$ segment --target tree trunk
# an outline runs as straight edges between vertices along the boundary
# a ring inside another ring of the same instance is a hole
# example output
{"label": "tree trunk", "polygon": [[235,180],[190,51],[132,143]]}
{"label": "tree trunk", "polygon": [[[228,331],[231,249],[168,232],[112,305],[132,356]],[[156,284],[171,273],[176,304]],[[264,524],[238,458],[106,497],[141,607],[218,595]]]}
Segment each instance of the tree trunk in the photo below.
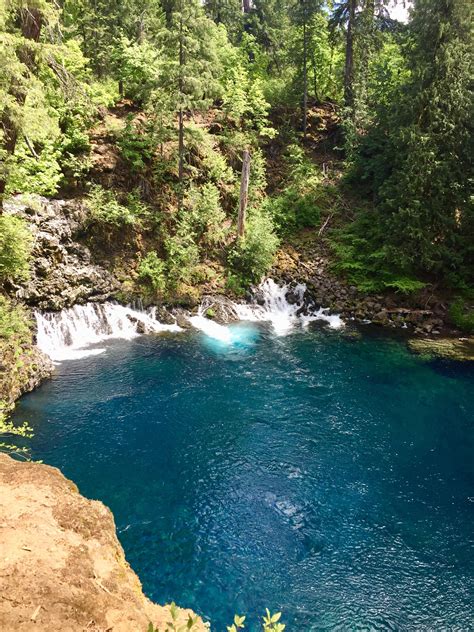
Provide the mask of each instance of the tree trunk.
{"label": "tree trunk", "polygon": [[[38,42],[40,36],[43,23],[43,15],[38,9],[30,8],[20,10],[21,27],[21,31],[24,38],[31,41]],[[13,155],[16,147],[19,131],[11,111],[6,107],[2,113],[0,121],[0,125],[3,131],[3,135],[2,148],[5,153],[7,158]],[[18,59],[27,67],[30,72],[34,71],[36,67],[35,49],[26,42],[20,48],[17,53]],[[24,104],[27,96],[27,91],[21,83],[13,79],[9,89],[9,93],[21,108]],[[7,183],[8,172],[5,166],[0,172],[0,213],[2,208],[4,195]]]}
{"label": "tree trunk", "polygon": [[248,149],[245,149],[243,153],[243,160],[240,193],[240,199],[238,219],[238,239],[243,238],[245,233],[246,215],[248,200],[248,193],[250,174],[250,153]]}
{"label": "tree trunk", "polygon": [[308,100],[308,88],[307,65],[307,26],[306,22],[307,18],[306,13],[306,3],[304,10],[303,27],[303,136],[306,140],[307,130],[307,122]]}
{"label": "tree trunk", "polygon": [[182,205],[183,193],[184,163],[184,117],[182,104],[183,100],[183,92],[184,88],[183,81],[184,52],[183,37],[183,15],[181,10],[180,15],[179,58],[179,99],[180,103],[178,115],[178,151],[179,161],[178,165],[179,191],[179,208],[181,209]]}
{"label": "tree trunk", "polygon": [[242,0],[242,11],[245,15],[246,14],[250,13],[251,8],[251,4],[250,0]]}
{"label": "tree trunk", "polygon": [[353,44],[354,46],[354,30],[356,10],[356,4],[357,0],[348,0],[349,13],[346,40],[345,62],[344,79],[344,103],[347,108],[353,109],[354,103],[353,85],[354,75]]}

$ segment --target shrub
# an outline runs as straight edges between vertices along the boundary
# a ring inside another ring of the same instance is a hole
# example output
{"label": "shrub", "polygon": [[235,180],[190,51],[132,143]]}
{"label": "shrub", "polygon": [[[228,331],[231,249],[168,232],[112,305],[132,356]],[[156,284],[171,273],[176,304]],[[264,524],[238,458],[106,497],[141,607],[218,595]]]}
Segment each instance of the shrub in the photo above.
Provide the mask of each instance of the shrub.
{"label": "shrub", "polygon": [[342,229],[333,231],[330,243],[336,257],[335,270],[344,274],[348,281],[357,287],[360,291],[368,293],[383,291],[389,289],[406,294],[415,292],[426,286],[411,270],[396,266],[391,263],[390,253],[385,245],[376,245],[381,243],[379,228],[370,213],[362,212],[352,224]]}
{"label": "shrub", "polygon": [[151,251],[140,262],[138,268],[138,275],[140,279],[148,283],[152,287],[155,292],[162,293],[165,289],[166,284],[165,271],[166,266],[164,261],[160,259],[155,251]]}
{"label": "shrub", "polygon": [[200,187],[191,189],[188,195],[187,201],[187,205],[190,210],[190,219],[197,234],[206,243],[210,245],[215,245],[224,241],[226,233],[224,224],[226,219],[226,216],[221,206],[219,192],[216,186],[212,183],[207,183]]}
{"label": "shrub", "polygon": [[148,213],[148,209],[146,205],[142,203],[137,193],[129,194],[125,204],[121,203],[113,191],[105,189],[99,185],[93,185],[87,197],[87,202],[90,212],[90,219],[101,224],[107,224],[115,227],[132,226],[139,223]]}
{"label": "shrub", "polygon": [[230,255],[230,259],[233,266],[245,279],[251,282],[260,280],[272,265],[279,242],[278,238],[274,230],[274,225],[271,217],[261,208],[256,208],[251,212],[248,220],[245,237],[239,240]]}
{"label": "shrub", "polygon": [[193,234],[187,231],[185,226],[181,225],[174,236],[170,236],[165,239],[165,248],[167,252],[167,264],[168,278],[169,282],[172,286],[176,286],[180,282],[188,282],[192,281],[194,270],[199,261],[199,249],[193,238]]}
{"label": "shrub", "polygon": [[29,341],[31,334],[30,324],[27,315],[22,307],[13,304],[5,297],[0,294],[0,339],[8,341],[13,338],[22,341]]}
{"label": "shrub", "polygon": [[27,279],[29,272],[29,264],[32,246],[32,237],[26,223],[23,219],[14,216],[6,215],[0,215],[0,282],[9,279]]}
{"label": "shrub", "polygon": [[474,333],[474,311],[472,307],[468,307],[462,298],[459,298],[451,304],[449,311],[449,315],[454,325],[467,333]]}

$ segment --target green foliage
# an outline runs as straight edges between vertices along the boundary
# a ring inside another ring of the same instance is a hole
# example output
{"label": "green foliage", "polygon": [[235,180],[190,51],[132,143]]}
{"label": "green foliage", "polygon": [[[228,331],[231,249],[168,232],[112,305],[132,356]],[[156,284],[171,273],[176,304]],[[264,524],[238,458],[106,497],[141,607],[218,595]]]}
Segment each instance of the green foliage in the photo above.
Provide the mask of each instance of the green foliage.
{"label": "green foliage", "polygon": [[273,219],[279,234],[284,235],[306,227],[315,227],[320,224],[321,214],[331,203],[331,190],[327,185],[323,185],[319,174],[314,164],[309,160],[303,148],[295,144],[291,144],[287,149],[285,156],[286,167],[288,174],[283,184],[283,189],[281,193],[269,198],[265,202],[265,208]]}
{"label": "green foliage", "polygon": [[450,305],[449,312],[450,319],[456,327],[465,332],[470,334],[474,333],[474,310],[472,306],[468,306],[463,298],[458,298]]}
{"label": "green foliage", "polygon": [[[266,613],[263,617],[262,626],[262,632],[284,632],[286,625],[280,622],[281,616],[281,612],[271,614],[267,607]],[[235,615],[234,618],[233,624],[227,627],[227,632],[238,632],[238,630],[244,629],[246,617],[244,616]]]}
{"label": "green foliage", "polygon": [[29,266],[32,244],[32,236],[24,220],[15,216],[5,215],[0,215],[0,283],[8,279],[26,279],[29,274]]}
{"label": "green foliage", "polygon": [[281,617],[281,612],[278,612],[272,615],[267,607],[266,614],[263,618],[263,632],[284,632],[286,625],[279,622]]}
{"label": "green foliage", "polygon": [[137,193],[128,194],[124,203],[119,201],[116,194],[111,190],[105,189],[99,185],[92,185],[87,198],[87,203],[90,213],[89,222],[95,222],[117,228],[125,226],[132,226],[140,224],[144,218],[148,216],[149,211],[146,205],[142,203]]}
{"label": "green foliage", "polygon": [[378,212],[376,220],[385,245],[387,262],[392,265],[415,269],[441,277],[472,283],[474,266],[474,251],[472,245],[474,214],[471,196],[473,139],[470,124],[472,116],[472,92],[471,69],[473,56],[472,23],[472,4],[459,0],[419,0],[415,4],[409,29],[410,36],[404,47],[405,63],[408,71],[403,71],[404,82],[395,89],[379,112],[374,126],[362,144],[353,180],[363,179],[366,191],[374,195]]}
{"label": "green foliage", "polygon": [[[4,402],[0,401],[0,439],[3,437],[15,437],[30,438],[33,436],[32,429],[26,422],[20,425],[14,425],[12,422],[8,421],[8,408]],[[9,454],[10,456],[19,457],[25,460],[30,460],[30,453],[28,447],[20,446],[13,442],[0,440],[0,452]]]}
{"label": "green foliage", "polygon": [[275,233],[272,219],[264,209],[260,207],[251,210],[247,224],[245,237],[239,240],[230,255],[230,260],[233,267],[244,279],[250,282],[257,282],[262,278],[272,265],[279,242],[278,238]]}
{"label": "green foliage", "polygon": [[30,341],[31,336],[31,324],[25,310],[20,306],[14,304],[0,293],[0,339],[7,342],[13,340],[18,343]]}
{"label": "green foliage", "polygon": [[[189,614],[186,623],[182,624],[179,624],[179,609],[173,601],[170,605],[170,609],[171,621],[166,624],[165,632],[191,632],[196,629],[198,622],[198,617]],[[146,632],[159,632],[158,628],[155,628],[153,624],[150,622]]]}
{"label": "green foliage", "polygon": [[189,231],[186,219],[183,219],[179,225],[175,235],[166,237],[164,244],[167,256],[167,260],[168,282],[171,287],[176,287],[179,282],[192,282],[194,272],[199,260],[199,249],[194,239],[193,233]]}
{"label": "green foliage", "polygon": [[139,278],[149,284],[155,293],[163,293],[165,289],[166,283],[165,271],[166,267],[165,262],[161,259],[160,259],[155,251],[150,251],[140,262],[138,268],[138,274]]}
{"label": "green foliage", "polygon": [[380,228],[374,220],[373,214],[362,211],[355,222],[345,228],[333,231],[331,243],[336,259],[334,269],[344,275],[350,283],[356,286],[360,291],[370,293],[391,289],[404,294],[416,292],[424,287],[425,283],[417,278],[409,269],[393,265],[388,248],[384,243],[384,236],[380,233]]}
{"label": "green foliage", "polygon": [[211,183],[207,183],[199,187],[190,188],[185,205],[189,210],[187,220],[191,225],[191,229],[197,237],[199,241],[206,245],[213,246],[223,243],[226,236],[226,231],[225,226],[226,216],[221,206],[219,198],[219,191],[215,184]]}
{"label": "green foliage", "polygon": [[240,616],[236,614],[234,618],[233,624],[231,626],[227,626],[227,632],[238,632],[239,628],[240,629],[246,628],[245,627],[244,623],[246,618],[245,616]]}

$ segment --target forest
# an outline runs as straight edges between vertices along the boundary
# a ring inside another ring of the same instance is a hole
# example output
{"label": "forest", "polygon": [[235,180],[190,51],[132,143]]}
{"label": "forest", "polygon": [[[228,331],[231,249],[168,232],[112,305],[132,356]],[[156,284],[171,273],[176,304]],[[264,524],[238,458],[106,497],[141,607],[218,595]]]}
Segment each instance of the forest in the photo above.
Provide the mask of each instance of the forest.
{"label": "forest", "polygon": [[[410,7],[408,24],[391,19],[387,0],[353,0],[326,2],[319,0],[163,0],[114,2],[67,0],[63,2],[2,0],[0,11],[1,81],[0,198],[19,193],[58,197],[83,196],[90,208],[90,225],[114,239],[139,232],[145,235],[136,251],[136,274],[150,294],[167,297],[183,284],[191,286],[212,273],[222,275],[223,285],[236,292],[263,277],[280,242],[301,229],[320,229],[330,217],[324,236],[331,249],[335,269],[365,293],[392,289],[409,294],[427,286],[448,288],[462,318],[462,305],[472,299],[474,219],[470,195],[472,143],[472,6],[462,0],[418,0]],[[1,216],[0,274],[3,282],[26,273],[30,246],[27,231],[17,218]],[[107,177],[97,173],[90,156],[94,146],[101,143],[119,157],[121,167]],[[249,152],[250,172],[245,237],[237,226],[243,152]],[[209,269],[209,260],[219,263],[218,272]]]}

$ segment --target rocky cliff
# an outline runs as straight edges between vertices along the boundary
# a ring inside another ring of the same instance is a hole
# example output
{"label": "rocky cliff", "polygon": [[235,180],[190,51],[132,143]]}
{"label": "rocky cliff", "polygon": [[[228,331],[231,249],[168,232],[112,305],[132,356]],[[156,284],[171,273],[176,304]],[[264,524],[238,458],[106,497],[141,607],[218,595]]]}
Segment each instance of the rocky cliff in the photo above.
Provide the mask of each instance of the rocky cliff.
{"label": "rocky cliff", "polygon": [[90,250],[81,240],[88,211],[81,200],[51,200],[38,196],[17,196],[4,205],[4,212],[21,217],[27,221],[33,235],[34,245],[32,255],[33,262],[30,278],[27,282],[11,287],[11,293],[30,306],[45,310],[57,310],[88,301],[105,301],[121,286],[109,271],[93,262]]}
{"label": "rocky cliff", "polygon": [[[167,625],[171,622],[170,607],[153,604],[144,595],[138,578],[126,562],[123,550],[116,536],[114,520],[110,510],[98,501],[88,500],[80,495],[75,485],[64,477],[58,469],[38,463],[21,463],[0,453],[0,629],[4,632],[32,631],[49,632],[146,632],[150,622],[160,631],[176,629]],[[187,621],[192,611],[178,609],[177,629]],[[192,631],[201,632],[207,629],[199,617]]]}

